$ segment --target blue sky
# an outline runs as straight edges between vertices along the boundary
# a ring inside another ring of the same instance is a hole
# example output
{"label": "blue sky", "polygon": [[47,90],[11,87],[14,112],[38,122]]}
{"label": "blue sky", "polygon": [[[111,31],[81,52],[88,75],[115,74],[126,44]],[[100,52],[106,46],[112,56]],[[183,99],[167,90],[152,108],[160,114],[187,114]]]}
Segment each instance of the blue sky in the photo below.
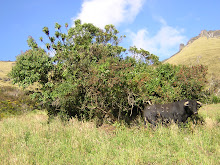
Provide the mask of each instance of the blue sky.
{"label": "blue sky", "polygon": [[182,43],[186,44],[189,39],[199,34],[203,30],[220,30],[220,24],[219,18],[220,14],[220,0],[135,0],[52,0],[0,0],[0,19],[1,23],[0,30],[1,34],[0,47],[0,61],[15,61],[17,55],[28,50],[27,41],[28,36],[32,36],[39,44],[40,46],[44,46],[39,42],[39,37],[45,37],[42,31],[42,27],[46,26],[52,31],[56,22],[64,26],[66,22],[71,26],[74,20],[79,18],[84,22],[92,23],[101,28],[102,28],[107,24],[114,24],[121,34],[128,36],[123,41],[123,46],[127,47],[135,45],[139,48],[143,48],[159,56],[161,61],[175,54],[179,49],[179,44]]}

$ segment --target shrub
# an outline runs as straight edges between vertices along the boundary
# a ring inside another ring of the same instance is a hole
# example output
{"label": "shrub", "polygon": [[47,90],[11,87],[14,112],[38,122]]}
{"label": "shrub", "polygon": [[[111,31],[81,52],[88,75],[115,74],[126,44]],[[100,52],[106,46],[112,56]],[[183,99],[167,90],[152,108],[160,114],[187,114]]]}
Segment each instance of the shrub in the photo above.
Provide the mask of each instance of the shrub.
{"label": "shrub", "polygon": [[[106,25],[104,30],[98,28],[91,24],[81,24],[80,20],[77,20],[74,27],[67,30],[67,34],[61,32],[61,26],[58,24],[54,25],[57,30],[54,37],[51,37],[48,28],[44,26],[43,31],[48,37],[49,43],[45,43],[48,50],[54,53],[54,57],[50,57],[47,52],[38,47],[33,38],[29,37],[28,42],[32,49],[17,57],[16,66],[12,69],[11,76],[14,82],[24,87],[36,82],[41,83],[41,89],[34,91],[32,97],[37,98],[39,102],[43,102],[49,113],[52,116],[59,114],[70,116],[75,116],[88,119],[97,118],[102,121],[105,117],[112,121],[119,120],[123,120],[128,123],[139,115],[144,103],[149,100],[155,103],[162,102],[170,102],[187,98],[194,99],[198,99],[205,84],[205,80],[206,68],[202,66],[189,67],[183,66],[176,66],[168,64],[161,64],[158,57],[142,49],[138,49],[135,47],[130,47],[131,57],[124,57],[126,49],[118,45],[123,37],[118,37],[118,32],[113,25]],[[140,57],[138,59],[132,58],[132,56]],[[29,62],[34,59],[36,62]],[[44,42],[43,38],[39,39]]]}

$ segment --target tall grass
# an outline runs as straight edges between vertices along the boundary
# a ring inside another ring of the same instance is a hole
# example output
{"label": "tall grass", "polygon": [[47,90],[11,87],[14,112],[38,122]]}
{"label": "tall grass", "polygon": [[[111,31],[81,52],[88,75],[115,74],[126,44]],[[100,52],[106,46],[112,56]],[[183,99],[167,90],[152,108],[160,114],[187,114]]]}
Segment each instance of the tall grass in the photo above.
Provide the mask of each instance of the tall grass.
{"label": "tall grass", "polygon": [[84,122],[73,119],[65,123],[61,122],[59,119],[55,119],[49,124],[47,124],[47,115],[43,113],[32,113],[12,118],[8,118],[0,121],[0,160],[1,164],[85,164],[220,164],[220,130],[218,118],[213,118],[213,116],[219,115],[220,105],[209,109],[214,109],[210,114],[206,108],[201,110],[201,114],[205,117],[205,124],[196,126],[190,123],[187,128],[181,128],[174,124],[168,127],[159,126],[154,130],[148,127],[141,126],[129,128],[116,123],[114,126],[105,125],[97,129],[94,123],[90,122]]}

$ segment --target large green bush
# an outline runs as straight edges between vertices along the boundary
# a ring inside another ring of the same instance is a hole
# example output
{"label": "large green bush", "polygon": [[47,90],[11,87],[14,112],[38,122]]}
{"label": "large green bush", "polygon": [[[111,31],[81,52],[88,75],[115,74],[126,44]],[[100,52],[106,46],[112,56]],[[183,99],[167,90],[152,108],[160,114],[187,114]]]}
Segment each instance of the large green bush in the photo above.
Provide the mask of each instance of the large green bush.
{"label": "large green bush", "polygon": [[[106,25],[104,30],[98,28],[91,24],[81,24],[80,20],[77,20],[74,27],[67,29],[67,33],[62,33],[60,25],[56,23],[55,27],[57,30],[52,38],[47,27],[43,27],[43,32],[47,35],[49,43],[45,43],[48,50],[41,50],[33,38],[29,37],[28,42],[32,49],[18,56],[16,65],[10,74],[14,82],[25,87],[36,82],[40,83],[41,88],[33,93],[32,97],[38,98],[47,108],[50,116],[56,115],[59,113],[69,116],[76,116],[79,118],[84,117],[88,119],[93,118],[109,118],[112,120],[124,120],[128,122],[139,113],[146,101],[150,100],[154,103],[169,102],[187,98],[194,99],[198,99],[200,96],[205,83],[206,68],[202,66],[189,67],[183,66],[176,66],[168,64],[161,64],[158,57],[142,49],[139,50],[135,47],[130,47],[130,56],[125,57],[126,51],[125,47],[118,46],[124,36],[118,37],[118,32],[113,25]],[[55,55],[52,58],[47,51]],[[40,41],[45,42],[41,36]]]}

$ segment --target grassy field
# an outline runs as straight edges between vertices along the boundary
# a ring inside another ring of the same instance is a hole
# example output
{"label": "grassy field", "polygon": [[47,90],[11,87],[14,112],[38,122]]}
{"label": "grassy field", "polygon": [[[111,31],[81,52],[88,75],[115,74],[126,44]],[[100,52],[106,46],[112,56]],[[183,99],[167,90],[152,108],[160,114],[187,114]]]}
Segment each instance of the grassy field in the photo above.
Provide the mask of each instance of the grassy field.
{"label": "grassy field", "polygon": [[212,38],[200,37],[200,38],[196,40],[192,43],[183,48],[180,52],[166,61],[164,62],[167,63],[175,64],[192,65],[196,65],[200,64],[207,65],[208,67],[208,74],[209,78],[212,78],[212,76],[220,80],[220,38]]}
{"label": "grassy field", "polygon": [[73,119],[64,124],[58,119],[53,120],[50,124],[47,124],[47,116],[45,112],[37,111],[20,116],[5,119],[0,122],[0,160],[1,164],[55,164],[118,164],[211,164],[215,165],[220,163],[220,104],[204,106],[199,112],[205,119],[205,124],[201,125],[197,125],[189,124],[187,128],[180,128],[174,124],[168,127],[164,127],[160,126],[154,130],[147,127],[139,126],[128,128],[120,124],[116,124],[112,126],[106,125],[96,128],[94,123],[90,122],[83,122]]}

